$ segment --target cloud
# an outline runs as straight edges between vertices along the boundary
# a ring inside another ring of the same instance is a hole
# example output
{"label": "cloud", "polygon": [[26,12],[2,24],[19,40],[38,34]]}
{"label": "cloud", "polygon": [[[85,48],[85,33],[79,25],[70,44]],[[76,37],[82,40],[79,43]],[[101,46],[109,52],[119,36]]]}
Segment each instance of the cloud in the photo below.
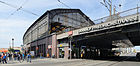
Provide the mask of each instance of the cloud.
{"label": "cloud", "polygon": [[[31,24],[31,22],[23,20],[15,19],[0,19],[0,28],[5,27],[9,27],[7,28],[11,27],[27,27],[28,24]],[[24,25],[25,26],[23,26],[23,25]]]}
{"label": "cloud", "polygon": [[27,22],[26,20],[12,19],[7,19],[9,20],[4,19],[0,19],[0,24],[1,22],[0,27],[0,41],[1,39],[0,43],[0,47],[8,47],[9,43],[10,41],[11,43],[11,38],[15,37],[14,38],[16,39],[15,44],[15,46],[20,46],[22,43],[22,37],[27,28],[33,23],[29,20]]}

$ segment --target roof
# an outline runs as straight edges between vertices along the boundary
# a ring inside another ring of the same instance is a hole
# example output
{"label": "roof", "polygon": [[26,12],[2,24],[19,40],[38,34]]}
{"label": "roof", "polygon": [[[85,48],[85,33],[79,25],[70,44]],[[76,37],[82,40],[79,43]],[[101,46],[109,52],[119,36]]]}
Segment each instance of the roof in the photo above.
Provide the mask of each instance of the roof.
{"label": "roof", "polygon": [[66,12],[71,11],[79,12],[80,14],[84,16],[84,18],[89,20],[90,23],[94,25],[94,22],[93,21],[88,18],[90,17],[88,17],[79,9],[70,9],[58,8],[59,9],[54,9],[46,11],[43,15],[36,20],[26,31],[23,37],[23,39],[26,34],[32,27],[33,26],[40,20],[44,17],[49,13],[51,13],[51,14],[55,12],[59,13],[63,13],[61,12],[65,10]]}

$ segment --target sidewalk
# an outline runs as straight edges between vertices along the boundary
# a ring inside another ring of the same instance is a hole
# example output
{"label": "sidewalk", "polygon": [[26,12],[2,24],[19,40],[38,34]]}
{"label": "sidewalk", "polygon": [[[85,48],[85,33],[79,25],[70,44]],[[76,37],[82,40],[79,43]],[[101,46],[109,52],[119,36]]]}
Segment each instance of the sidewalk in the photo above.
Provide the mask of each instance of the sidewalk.
{"label": "sidewalk", "polygon": [[136,53],[124,53],[119,56],[136,56]]}
{"label": "sidewalk", "polygon": [[20,63],[19,61],[8,61],[8,63],[6,64],[0,64],[1,65],[13,65],[26,64],[32,64],[43,63],[61,63],[68,62],[81,61],[85,59],[71,59],[73,60],[68,59],[58,58],[59,59],[51,58],[45,58],[41,59],[39,58],[35,58],[37,59],[32,59],[32,62],[30,63],[31,62],[27,62],[27,60],[24,61]]}
{"label": "sidewalk", "polygon": [[103,65],[107,63],[107,64],[110,63],[108,64],[117,63],[114,61],[109,61],[103,60],[99,60],[85,59],[70,59],[72,60],[68,59],[58,58],[59,59],[49,58],[42,58],[44,59],[36,58],[38,59],[34,59],[33,58],[32,63],[28,63],[25,61],[21,63],[17,61],[11,62],[10,62],[7,64],[0,64],[0,66],[41,66],[39,65],[48,66],[73,66],[71,65],[78,66],[95,66],[93,65],[97,66],[95,65],[100,65],[103,66],[100,64],[104,64]]}

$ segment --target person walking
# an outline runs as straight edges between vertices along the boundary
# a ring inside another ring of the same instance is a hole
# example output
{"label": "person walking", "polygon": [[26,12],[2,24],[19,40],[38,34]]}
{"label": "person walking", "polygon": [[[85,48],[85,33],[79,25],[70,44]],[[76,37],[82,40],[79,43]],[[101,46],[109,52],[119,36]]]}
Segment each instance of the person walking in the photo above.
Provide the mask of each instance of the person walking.
{"label": "person walking", "polygon": [[21,54],[19,52],[17,56],[19,62],[21,63]]}
{"label": "person walking", "polygon": [[25,54],[23,52],[22,57],[22,61],[26,60],[25,59]]}
{"label": "person walking", "polygon": [[31,56],[30,52],[27,56],[27,62],[30,62],[31,64]]}
{"label": "person walking", "polygon": [[6,63],[7,65],[7,59],[5,58],[7,58],[5,54],[3,54],[2,58],[3,64]]}
{"label": "person walking", "polygon": [[0,54],[0,64],[2,60],[1,56],[2,58],[2,55]]}
{"label": "person walking", "polygon": [[5,54],[7,58],[6,58],[8,62],[9,60],[9,55],[10,54],[6,53]]}
{"label": "person walking", "polygon": [[14,53],[13,55],[15,62],[17,57],[17,54]]}
{"label": "person walking", "polygon": [[12,54],[10,52],[9,57],[10,62],[12,59]]}

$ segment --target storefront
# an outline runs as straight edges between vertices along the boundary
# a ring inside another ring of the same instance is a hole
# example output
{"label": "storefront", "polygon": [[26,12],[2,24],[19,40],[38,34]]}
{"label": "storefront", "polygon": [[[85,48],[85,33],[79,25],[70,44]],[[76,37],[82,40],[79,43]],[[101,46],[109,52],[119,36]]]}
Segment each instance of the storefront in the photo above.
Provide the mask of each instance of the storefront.
{"label": "storefront", "polygon": [[61,43],[63,44],[58,44],[57,47],[57,58],[63,58],[68,59],[69,57],[70,49],[69,48],[69,44],[67,43]]}

